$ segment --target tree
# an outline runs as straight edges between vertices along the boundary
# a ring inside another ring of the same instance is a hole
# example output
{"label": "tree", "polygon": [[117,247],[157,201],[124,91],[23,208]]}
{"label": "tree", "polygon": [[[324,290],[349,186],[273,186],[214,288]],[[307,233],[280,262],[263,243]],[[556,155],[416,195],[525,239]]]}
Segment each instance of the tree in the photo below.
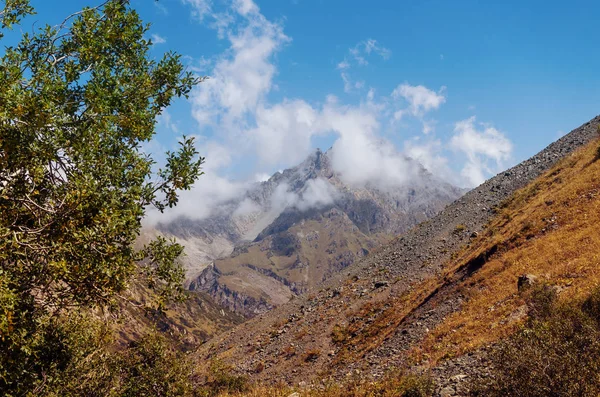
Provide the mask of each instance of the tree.
{"label": "tree", "polygon": [[[105,307],[135,279],[142,279],[165,300],[180,292],[184,273],[175,260],[182,252],[182,246],[160,238],[137,250],[132,246],[140,231],[142,219],[150,205],[161,211],[178,203],[178,191],[189,188],[200,175],[203,161],[194,147],[193,139],[184,137],[177,152],[168,152],[165,166],[153,174],[154,160],[142,151],[142,145],[154,136],[157,116],[177,97],[187,96],[194,85],[203,80],[185,71],[178,54],[169,53],[156,62],[149,57],[150,40],[144,38],[149,28],[125,0],[109,0],[97,7],[85,9],[68,17],[58,27],[46,26],[31,34],[25,33],[18,45],[7,48],[0,62],[0,230],[0,389],[7,395],[28,385],[30,391],[44,383],[50,370],[69,362],[68,346],[58,330],[64,314],[75,308]],[[5,0],[0,16],[2,32],[33,12],[27,0]]]}

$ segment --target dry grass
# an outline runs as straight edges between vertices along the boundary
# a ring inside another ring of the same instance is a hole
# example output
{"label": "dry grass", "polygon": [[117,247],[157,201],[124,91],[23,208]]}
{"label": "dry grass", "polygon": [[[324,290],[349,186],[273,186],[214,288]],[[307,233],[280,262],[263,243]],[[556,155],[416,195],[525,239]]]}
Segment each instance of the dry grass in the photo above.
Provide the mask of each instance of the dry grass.
{"label": "dry grass", "polygon": [[447,277],[451,277],[462,266],[493,247],[498,250],[479,271],[463,282],[459,283],[457,288],[467,299],[461,310],[450,316],[431,333],[423,343],[423,351],[431,355],[434,360],[445,355],[458,355],[497,340],[511,333],[524,315],[524,300],[517,290],[517,277],[525,273],[537,275],[544,282],[562,287],[561,299],[579,298],[586,295],[600,283],[600,234],[597,229],[600,218],[600,161],[596,161],[596,141],[567,158],[535,182],[517,193],[501,210],[500,214],[489,224],[487,233],[479,238],[450,265]]}
{"label": "dry grass", "polygon": [[358,378],[352,379],[350,383],[342,385],[336,384],[325,386],[323,390],[303,389],[297,389],[286,387],[281,387],[275,386],[271,387],[258,385],[253,387],[246,391],[236,393],[224,392],[216,396],[221,397],[287,397],[296,392],[302,397],[428,397],[433,394],[434,385],[429,377],[421,376],[396,374],[390,375],[380,382],[366,382],[362,381]]}
{"label": "dry grass", "polygon": [[[415,359],[430,358],[432,363],[443,357],[459,355],[509,335],[524,316],[524,298],[517,293],[517,276],[526,273],[535,274],[546,282],[564,287],[563,297],[582,297],[600,282],[600,235],[597,231],[597,223],[600,218],[600,161],[596,160],[596,141],[565,159],[533,183],[518,192],[498,209],[498,215],[487,225],[486,230],[469,245],[455,254],[439,276],[426,279],[401,296],[386,302],[367,303],[353,314],[359,319],[343,330],[348,337],[344,338],[337,362],[358,359],[379,346],[421,305],[444,288],[452,288],[467,298],[461,310],[450,316],[431,332],[413,354]],[[467,268],[478,261],[483,267],[462,281]]]}
{"label": "dry grass", "polygon": [[[335,366],[345,361],[361,359],[368,352],[378,347],[397,330],[410,315],[440,291],[465,296],[461,310],[450,315],[431,331],[413,352],[413,359],[427,358],[431,364],[445,357],[460,355],[510,335],[526,316],[525,298],[517,290],[517,276],[526,273],[536,275],[543,282],[561,287],[560,299],[581,299],[600,283],[600,234],[597,229],[600,218],[600,162],[597,158],[598,142],[593,142],[568,157],[533,183],[518,192],[497,210],[497,214],[482,233],[454,255],[440,274],[415,285],[403,295],[369,302],[360,307],[348,310],[348,318],[357,319],[346,325],[335,325],[330,337],[340,350],[331,366]],[[301,391],[299,395],[310,397],[343,396],[380,396],[403,395],[387,380],[376,384],[333,386],[325,391]],[[258,386],[245,394],[223,394],[223,396],[289,396],[294,390],[286,388],[267,388]],[[307,334],[307,330],[302,327],[295,335],[299,340]],[[477,269],[469,269],[472,264],[477,264]]]}

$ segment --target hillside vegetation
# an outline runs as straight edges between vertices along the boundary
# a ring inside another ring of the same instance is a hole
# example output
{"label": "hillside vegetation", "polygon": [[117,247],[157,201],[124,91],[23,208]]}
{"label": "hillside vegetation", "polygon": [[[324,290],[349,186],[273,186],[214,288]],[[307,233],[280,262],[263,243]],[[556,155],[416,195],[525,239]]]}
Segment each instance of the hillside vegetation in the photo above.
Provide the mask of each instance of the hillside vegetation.
{"label": "hillside vegetation", "polygon": [[[556,296],[555,310],[580,311],[581,303],[590,296],[600,282],[600,236],[597,232],[597,222],[600,217],[600,164],[597,138],[590,143],[565,156],[537,178],[492,208],[493,215],[477,233],[472,226],[460,223],[443,226],[452,228],[447,236],[462,236],[463,246],[457,249],[449,248],[448,257],[436,271],[400,289],[412,276],[390,276],[396,269],[379,265],[379,254],[369,256],[360,264],[361,276],[351,276],[337,284],[332,283],[301,301],[246,324],[203,348],[201,358],[220,357],[233,365],[231,369],[268,384],[283,382],[294,385],[302,381],[298,374],[312,374],[306,379],[313,387],[326,389],[331,384],[344,384],[356,373],[372,391],[398,369],[428,374],[436,380],[438,393],[443,387],[451,387],[452,394],[465,395],[471,382],[463,381],[488,377],[494,369],[495,348],[524,326],[531,326],[532,291],[546,285]],[[435,243],[440,251],[445,247],[439,243],[451,237],[437,236]],[[390,244],[391,249],[405,243],[401,239]],[[521,289],[517,284],[522,275],[527,275]],[[388,250],[382,253],[397,259],[397,254]],[[365,273],[378,278],[364,279]],[[386,395],[379,392],[363,395]]]}
{"label": "hillside vegetation", "polygon": [[[600,284],[600,234],[597,229],[600,218],[600,163],[597,150],[598,142],[593,143],[564,159],[555,167],[533,183],[520,191],[498,209],[498,214],[487,227],[485,231],[466,248],[448,265],[444,275],[444,285],[452,285],[456,292],[464,296],[464,303],[460,310],[449,316],[430,333],[423,343],[423,351],[430,354],[432,359],[453,355],[459,355],[495,341],[511,332],[523,317],[525,300],[524,294],[519,294],[516,281],[521,274],[533,274],[539,282],[554,286],[563,300],[582,299]],[[466,278],[464,270],[471,274]]]}

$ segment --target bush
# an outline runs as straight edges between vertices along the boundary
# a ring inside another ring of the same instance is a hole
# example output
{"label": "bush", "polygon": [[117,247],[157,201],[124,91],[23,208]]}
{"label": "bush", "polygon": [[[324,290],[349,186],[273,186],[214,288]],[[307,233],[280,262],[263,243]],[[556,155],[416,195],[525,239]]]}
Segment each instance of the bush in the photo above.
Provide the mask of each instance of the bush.
{"label": "bush", "polygon": [[[359,379],[355,379],[355,384],[348,385],[339,390],[339,394],[334,391],[326,391],[322,396],[341,397],[428,397],[432,396],[436,386],[430,376],[424,375],[419,375],[390,372],[382,381],[370,384],[366,384]],[[318,392],[316,396],[321,396]]]}
{"label": "bush", "polygon": [[596,396],[600,395],[600,299],[600,290],[594,291],[584,303],[571,302],[566,304],[558,302],[555,293],[547,287],[538,287],[532,295],[530,318],[521,330],[502,344],[492,353],[493,378],[486,383],[474,385],[472,395],[485,396],[528,396],[532,397],[553,396]]}
{"label": "bush", "polygon": [[434,391],[435,387],[433,380],[429,377],[425,376],[414,376],[405,376],[402,380],[399,390],[401,397],[427,397],[432,395]]}
{"label": "bush", "polygon": [[242,393],[248,391],[249,387],[247,378],[243,376],[237,376],[232,373],[232,368],[217,360],[210,363],[208,378],[201,392],[201,395],[211,397],[220,395],[223,393]]}
{"label": "bush", "polygon": [[467,231],[467,226],[463,224],[458,224],[453,231],[453,234],[458,235],[462,234],[466,229]]}
{"label": "bush", "polygon": [[151,334],[131,344],[129,348],[117,355],[116,359],[112,364],[113,370],[118,370],[119,375],[118,379],[120,391],[118,395],[125,397],[146,396],[191,396],[193,388],[192,381],[192,366],[186,356],[168,344],[164,337],[156,334]]}

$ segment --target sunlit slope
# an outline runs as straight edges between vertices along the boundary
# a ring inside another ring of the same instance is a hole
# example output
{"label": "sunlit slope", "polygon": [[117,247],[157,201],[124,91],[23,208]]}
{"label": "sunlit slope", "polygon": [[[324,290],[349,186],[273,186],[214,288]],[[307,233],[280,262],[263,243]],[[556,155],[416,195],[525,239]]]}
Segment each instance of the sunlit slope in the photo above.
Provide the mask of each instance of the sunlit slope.
{"label": "sunlit slope", "polygon": [[[544,283],[555,287],[561,299],[585,297],[600,281],[600,164],[599,141],[593,142],[562,160],[553,168],[496,208],[496,214],[480,234],[453,255],[453,259],[446,263],[439,274],[414,286],[400,298],[362,306],[355,314],[361,319],[339,329],[338,335],[341,351],[338,357],[339,364],[369,356],[371,352],[400,347],[400,355],[386,358],[395,363],[414,363],[434,365],[441,360],[458,356],[495,342],[511,333],[527,317],[526,294],[518,291],[518,277],[531,274],[537,283]],[[399,334],[413,335],[412,339],[398,337]]]}
{"label": "sunlit slope", "polygon": [[[465,302],[460,310],[449,316],[425,339],[424,350],[435,356],[460,354],[496,340],[510,332],[522,317],[524,301],[516,286],[519,275],[528,274],[536,276],[538,281],[556,286],[561,298],[575,298],[587,296],[592,289],[600,283],[600,151],[599,142],[593,142],[586,147],[560,162],[555,168],[515,195],[498,210],[498,214],[488,226],[484,234],[463,251],[448,267],[446,279],[454,281],[456,292],[465,296]],[[470,265],[482,266],[469,277],[462,276],[461,270]]]}
{"label": "sunlit slope", "polygon": [[538,281],[556,285],[562,297],[579,296],[595,284],[598,264],[598,234],[593,227],[599,218],[596,194],[600,177],[597,157],[599,117],[576,129],[531,158],[487,181],[451,204],[439,214],[369,254],[302,297],[298,297],[277,309],[245,323],[205,345],[197,354],[200,361],[218,358],[232,365],[235,371],[260,382],[271,384],[282,382],[293,385],[303,381],[319,385],[332,379],[341,383],[349,373],[360,373],[363,379],[377,380],[393,368],[423,370],[431,367],[435,372],[449,361],[456,370],[453,374],[441,373],[440,377],[461,374],[473,363],[462,353],[474,351],[479,355],[484,347],[511,333],[527,316],[526,297],[517,291],[518,276],[526,273],[536,276]]}

